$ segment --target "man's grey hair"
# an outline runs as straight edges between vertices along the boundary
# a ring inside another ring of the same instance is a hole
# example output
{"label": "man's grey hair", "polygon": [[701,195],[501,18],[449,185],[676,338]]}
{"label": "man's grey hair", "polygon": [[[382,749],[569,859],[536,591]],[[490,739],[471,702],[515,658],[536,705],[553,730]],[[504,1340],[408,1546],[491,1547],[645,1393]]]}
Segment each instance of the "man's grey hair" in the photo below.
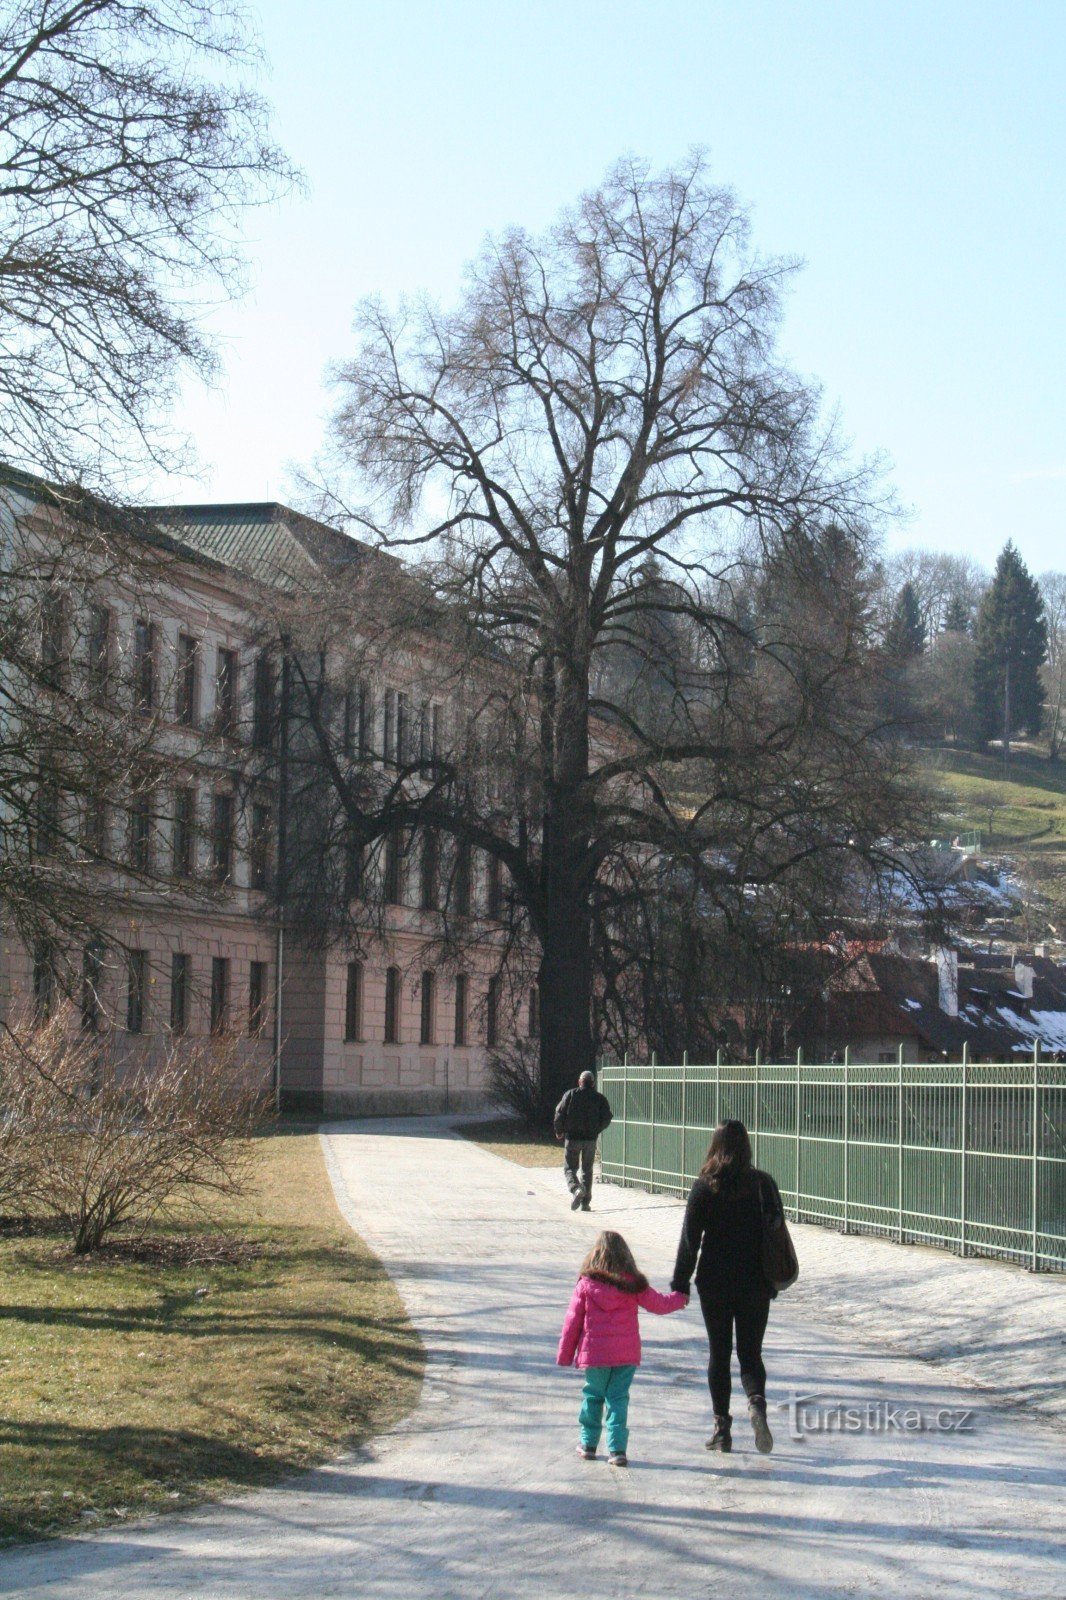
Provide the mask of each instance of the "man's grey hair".
{"label": "man's grey hair", "polygon": [[580,1074],[578,1082],[580,1087],[590,1087],[594,1085],[595,1079],[593,1072],[586,1070]]}

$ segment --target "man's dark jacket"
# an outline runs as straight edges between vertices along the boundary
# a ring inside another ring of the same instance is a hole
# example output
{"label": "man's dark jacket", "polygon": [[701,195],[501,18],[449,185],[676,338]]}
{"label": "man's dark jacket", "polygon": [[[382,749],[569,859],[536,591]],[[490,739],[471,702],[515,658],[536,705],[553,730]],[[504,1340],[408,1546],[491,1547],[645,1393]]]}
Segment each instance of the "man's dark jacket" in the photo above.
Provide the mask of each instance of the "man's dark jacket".
{"label": "man's dark jacket", "polygon": [[608,1100],[593,1087],[584,1088],[578,1087],[567,1092],[554,1112],[554,1128],[557,1136],[561,1135],[568,1140],[581,1141],[595,1140],[610,1124],[613,1115]]}

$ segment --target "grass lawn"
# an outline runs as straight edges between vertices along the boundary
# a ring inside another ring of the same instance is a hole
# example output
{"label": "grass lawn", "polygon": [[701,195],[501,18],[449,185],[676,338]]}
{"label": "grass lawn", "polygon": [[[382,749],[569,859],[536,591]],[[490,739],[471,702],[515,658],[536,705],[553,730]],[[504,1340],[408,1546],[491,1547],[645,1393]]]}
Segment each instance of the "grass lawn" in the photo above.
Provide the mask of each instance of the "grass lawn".
{"label": "grass lawn", "polygon": [[30,1538],[185,1504],[269,1481],[330,1455],[394,1423],[417,1402],[423,1366],[422,1348],[380,1263],[346,1226],[336,1209],[316,1134],[299,1128],[256,1140],[254,1190],[226,1204],[206,1236],[203,1224],[158,1232],[158,1259],[137,1258],[128,1245],[76,1262],[59,1235],[0,1238],[0,1542]]}
{"label": "grass lawn", "polygon": [[528,1167],[556,1167],[562,1164],[562,1146],[551,1134],[530,1129],[519,1123],[503,1120],[460,1125],[454,1130],[496,1154]]}
{"label": "grass lawn", "polygon": [[950,822],[954,828],[975,828],[981,833],[984,850],[1021,848],[1027,852],[1057,852],[1066,850],[1066,768],[1026,751],[1016,751],[1008,765],[996,754],[942,748],[927,754],[926,763],[933,777],[950,796]]}

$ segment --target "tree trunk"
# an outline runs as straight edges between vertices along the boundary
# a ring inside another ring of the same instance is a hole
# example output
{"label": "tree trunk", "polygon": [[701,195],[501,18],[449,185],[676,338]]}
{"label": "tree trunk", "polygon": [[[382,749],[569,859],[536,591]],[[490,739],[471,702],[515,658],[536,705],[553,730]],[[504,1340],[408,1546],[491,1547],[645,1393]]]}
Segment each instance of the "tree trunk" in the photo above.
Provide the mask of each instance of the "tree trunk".
{"label": "tree trunk", "polygon": [[565,648],[554,655],[551,728],[546,730],[547,802],[543,827],[542,916],[542,958],[540,968],[540,1117],[547,1123],[561,1095],[576,1083],[579,1074],[595,1064],[591,1021],[593,976],[589,901],[592,887],[590,860],[591,818],[588,811],[589,736],[589,684],[587,628],[580,619],[570,631]]}

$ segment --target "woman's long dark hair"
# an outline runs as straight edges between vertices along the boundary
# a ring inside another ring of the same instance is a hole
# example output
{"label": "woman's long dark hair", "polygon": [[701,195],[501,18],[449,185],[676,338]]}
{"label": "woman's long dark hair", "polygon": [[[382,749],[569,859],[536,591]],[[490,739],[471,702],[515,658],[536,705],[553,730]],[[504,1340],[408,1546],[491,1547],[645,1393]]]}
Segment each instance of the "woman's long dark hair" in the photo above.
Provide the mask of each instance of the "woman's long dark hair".
{"label": "woman's long dark hair", "polygon": [[738,1120],[731,1119],[722,1122],[715,1130],[699,1176],[716,1194],[723,1185],[730,1186],[752,1169],[752,1153],[750,1139],[745,1125]]}

